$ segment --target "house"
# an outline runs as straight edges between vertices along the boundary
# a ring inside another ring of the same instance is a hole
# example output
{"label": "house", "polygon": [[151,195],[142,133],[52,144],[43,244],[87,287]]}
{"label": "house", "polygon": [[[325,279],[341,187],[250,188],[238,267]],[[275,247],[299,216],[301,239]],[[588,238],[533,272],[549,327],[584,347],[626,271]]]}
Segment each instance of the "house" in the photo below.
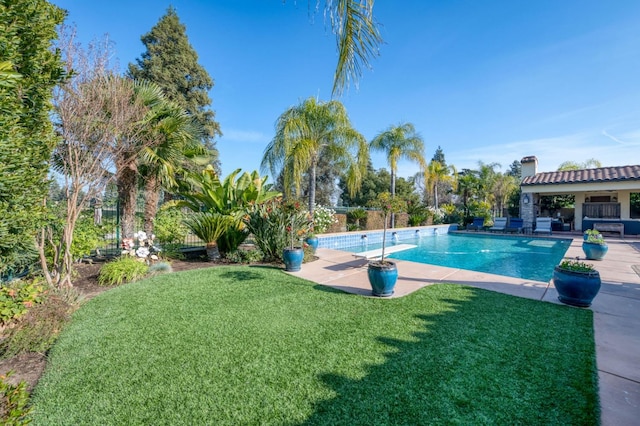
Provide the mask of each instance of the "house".
{"label": "house", "polygon": [[[534,155],[521,159],[522,172],[520,208],[525,227],[531,228],[535,222],[535,218],[541,216],[557,216],[557,220],[570,218],[569,229],[580,231],[593,228],[594,224],[605,223],[607,227],[614,228],[623,224],[625,234],[640,234],[640,211],[631,199],[640,199],[640,165],[635,165],[552,172],[537,172],[538,161]],[[555,212],[540,211],[540,197],[550,195],[574,195],[575,203],[573,208]]]}

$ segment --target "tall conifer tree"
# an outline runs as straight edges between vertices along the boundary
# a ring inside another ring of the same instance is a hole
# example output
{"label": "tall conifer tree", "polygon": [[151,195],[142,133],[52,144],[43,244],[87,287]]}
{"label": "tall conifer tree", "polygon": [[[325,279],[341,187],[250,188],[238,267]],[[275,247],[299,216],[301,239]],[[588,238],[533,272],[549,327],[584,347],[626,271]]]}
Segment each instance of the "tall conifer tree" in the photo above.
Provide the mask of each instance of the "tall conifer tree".
{"label": "tall conifer tree", "polygon": [[218,153],[213,139],[221,134],[219,124],[215,120],[215,113],[210,108],[211,100],[207,92],[212,89],[214,82],[208,73],[198,62],[198,55],[187,38],[185,25],[181,23],[174,7],[169,7],[167,12],[149,32],[140,38],[147,50],[136,60],[136,64],[129,64],[128,75],[135,79],[143,79],[153,82],[163,89],[168,99],[178,104],[194,117],[195,121],[204,128],[203,143],[211,152],[214,164],[218,167]]}

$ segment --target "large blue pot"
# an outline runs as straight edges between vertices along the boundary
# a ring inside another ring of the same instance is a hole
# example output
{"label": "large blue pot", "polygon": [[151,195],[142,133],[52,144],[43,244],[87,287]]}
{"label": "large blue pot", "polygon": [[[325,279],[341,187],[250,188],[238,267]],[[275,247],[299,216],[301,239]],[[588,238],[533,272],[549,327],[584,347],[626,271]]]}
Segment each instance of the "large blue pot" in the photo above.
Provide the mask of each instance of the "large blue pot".
{"label": "large blue pot", "polygon": [[597,294],[601,286],[601,281],[599,272],[595,271],[587,272],[580,272],[565,270],[557,266],[554,268],[553,279],[554,285],[558,293],[558,299],[562,302],[571,305],[581,307],[586,307],[590,306],[594,298]]}
{"label": "large blue pot", "polygon": [[378,261],[368,263],[368,277],[372,290],[374,296],[383,297],[388,297],[393,294],[398,275],[396,264],[392,262],[386,261],[382,263]]}
{"label": "large blue pot", "polygon": [[306,243],[312,248],[314,256],[315,254],[319,244],[319,240],[318,237],[312,236],[314,237],[307,237],[305,240]]}
{"label": "large blue pot", "polygon": [[293,248],[285,248],[283,252],[283,258],[285,265],[285,271],[291,272],[295,272],[300,271],[302,263],[304,256],[304,250],[300,247],[295,247]]}
{"label": "large blue pot", "polygon": [[602,260],[608,251],[608,245],[606,244],[591,243],[586,241],[583,241],[582,246],[583,250],[587,259],[592,260]]}

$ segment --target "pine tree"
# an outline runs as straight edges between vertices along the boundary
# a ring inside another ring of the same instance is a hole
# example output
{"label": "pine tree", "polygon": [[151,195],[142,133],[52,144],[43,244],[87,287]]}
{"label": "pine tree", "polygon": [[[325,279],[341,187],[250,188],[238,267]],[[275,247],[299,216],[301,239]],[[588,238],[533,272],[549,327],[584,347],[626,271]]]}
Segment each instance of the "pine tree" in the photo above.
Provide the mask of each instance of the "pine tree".
{"label": "pine tree", "polygon": [[198,55],[187,38],[185,25],[181,23],[174,7],[169,7],[168,11],[149,32],[140,38],[147,50],[136,60],[136,64],[129,64],[128,75],[135,79],[143,79],[153,82],[163,89],[168,99],[178,104],[194,117],[197,123],[204,128],[203,142],[210,151],[214,162],[218,166],[218,153],[213,140],[215,136],[221,136],[219,125],[215,120],[215,113],[210,108],[211,100],[207,92],[212,89],[214,82],[208,73],[198,62]]}
{"label": "pine tree", "polygon": [[13,0],[0,2],[0,42],[3,67],[0,78],[0,274],[6,273],[8,269],[24,267],[25,254],[34,251],[34,238],[44,218],[43,202],[48,190],[47,175],[49,171],[48,164],[56,140],[50,118],[52,90],[63,78],[63,70],[59,55],[51,50],[52,40],[56,38],[56,26],[63,22],[65,14],[63,10],[44,0]]}

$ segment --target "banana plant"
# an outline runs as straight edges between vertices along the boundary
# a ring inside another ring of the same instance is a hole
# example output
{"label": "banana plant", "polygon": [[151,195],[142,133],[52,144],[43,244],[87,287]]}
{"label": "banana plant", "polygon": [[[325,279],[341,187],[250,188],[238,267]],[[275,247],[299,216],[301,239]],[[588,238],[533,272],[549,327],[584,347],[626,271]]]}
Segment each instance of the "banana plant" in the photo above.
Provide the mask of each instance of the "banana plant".
{"label": "banana plant", "polygon": [[256,170],[251,173],[245,172],[236,178],[242,169],[236,169],[221,182],[212,166],[208,166],[202,172],[189,175],[187,179],[187,186],[178,191],[183,200],[177,200],[173,203],[180,207],[186,207],[196,212],[213,211],[223,214],[232,214],[243,211],[252,205],[260,204],[280,196],[280,192],[272,190],[272,184],[266,184],[268,177],[261,177]]}

